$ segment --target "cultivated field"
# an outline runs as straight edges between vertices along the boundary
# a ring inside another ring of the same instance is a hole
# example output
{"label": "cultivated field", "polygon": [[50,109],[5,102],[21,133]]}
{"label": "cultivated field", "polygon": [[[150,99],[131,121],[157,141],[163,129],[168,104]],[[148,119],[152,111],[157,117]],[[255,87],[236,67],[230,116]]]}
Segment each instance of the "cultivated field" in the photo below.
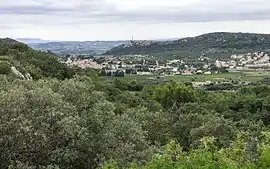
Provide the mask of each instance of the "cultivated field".
{"label": "cultivated field", "polygon": [[238,81],[255,82],[263,79],[267,77],[270,77],[270,73],[265,71],[257,72],[259,71],[245,71],[239,72],[241,71],[237,72],[231,72],[218,74],[206,75],[181,75],[167,76],[147,75],[127,75],[124,77],[103,77],[100,79],[107,80],[112,80],[117,78],[118,79],[129,81],[132,80],[136,80],[143,83],[152,82],[172,81],[179,82],[188,82],[192,81],[197,82],[203,82],[207,81],[216,82],[228,81],[231,80]]}

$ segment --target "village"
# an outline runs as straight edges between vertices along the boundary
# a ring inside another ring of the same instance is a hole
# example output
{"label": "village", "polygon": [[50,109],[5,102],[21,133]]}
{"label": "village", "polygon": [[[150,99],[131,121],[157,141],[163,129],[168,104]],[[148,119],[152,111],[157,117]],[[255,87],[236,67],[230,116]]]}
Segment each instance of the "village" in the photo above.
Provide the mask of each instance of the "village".
{"label": "village", "polygon": [[267,53],[261,52],[257,52],[255,53],[250,53],[238,55],[232,55],[229,60],[214,60],[209,58],[205,56],[201,56],[196,60],[189,61],[185,62],[182,60],[177,59],[159,60],[152,56],[135,55],[117,56],[107,56],[103,57],[99,56],[87,58],[72,56],[68,57],[65,63],[71,67],[76,66],[82,68],[90,68],[95,69],[100,71],[102,76],[117,76],[118,74],[125,75],[133,74],[140,75],[150,75],[171,76],[186,75],[191,76],[197,74],[211,75],[212,74],[225,73],[231,70],[268,70],[270,67],[270,58]]}

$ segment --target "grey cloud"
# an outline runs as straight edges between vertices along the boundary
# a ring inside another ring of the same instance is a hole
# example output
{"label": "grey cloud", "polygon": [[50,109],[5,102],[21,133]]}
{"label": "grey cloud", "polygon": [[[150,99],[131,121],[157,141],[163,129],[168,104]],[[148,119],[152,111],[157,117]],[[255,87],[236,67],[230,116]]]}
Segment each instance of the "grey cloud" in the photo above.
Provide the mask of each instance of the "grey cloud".
{"label": "grey cloud", "polygon": [[[38,5],[21,6],[11,5],[1,7],[1,1],[0,4],[0,15],[9,15],[18,16],[24,22],[41,24],[46,22],[46,24],[79,24],[93,22],[143,22],[147,23],[172,22],[200,22],[221,21],[244,20],[261,20],[270,19],[270,2],[267,0],[256,0],[230,0],[219,2],[216,0],[202,0],[193,6],[187,8],[169,7],[165,8],[161,7],[154,9],[139,9],[135,11],[133,10],[120,10],[112,3],[110,3],[105,0],[90,0],[92,1],[83,0],[76,4],[72,5],[71,0],[67,1],[67,5],[61,6],[62,4],[57,7],[57,3],[51,3],[54,1],[48,0],[45,2],[41,0],[34,0],[40,4]],[[43,20],[36,20],[38,16],[43,18]]]}
{"label": "grey cloud", "polygon": [[14,26],[8,25],[2,25],[1,23],[0,28],[1,29],[14,29]]}
{"label": "grey cloud", "polygon": [[9,14],[18,15],[22,14],[27,15],[32,15],[49,14],[53,14],[51,15],[60,14],[62,12],[66,12],[69,10],[67,9],[59,8],[55,8],[43,7],[39,6],[37,7],[11,7],[1,8],[0,10],[0,14]]}
{"label": "grey cloud", "polygon": [[168,22],[174,22],[178,23],[185,22],[202,22],[221,21],[225,21],[248,20],[261,20],[270,19],[270,11],[264,10],[265,11],[247,12],[232,12],[228,13],[224,12],[183,12],[179,11],[167,12],[154,11],[150,12],[148,11],[128,12],[124,12],[116,11],[108,13],[85,13],[79,17],[82,20],[94,20],[97,22],[145,22],[156,23],[163,22],[161,23]]}
{"label": "grey cloud", "polygon": [[[253,12],[251,13],[243,12],[239,12],[227,13],[223,12],[215,13],[207,12],[187,13],[176,12],[166,13],[130,13],[125,15],[121,15],[115,16],[115,18],[119,18],[127,20],[140,21],[169,22],[202,22],[219,21],[223,21],[244,20],[259,20],[270,19],[270,11],[261,11],[257,12]],[[113,17],[110,15],[106,16],[109,17]]]}
{"label": "grey cloud", "polygon": [[85,0],[81,1],[81,3],[76,4],[72,4],[77,1],[73,0],[67,0],[63,1],[60,3],[56,1],[50,0],[20,0],[20,2],[25,1],[26,3],[22,5],[17,5],[15,1],[13,2],[15,3],[5,3],[5,1],[4,2],[0,2],[0,14],[6,14],[21,15],[19,14],[28,15],[42,15],[40,14],[49,15],[64,15],[71,12],[75,15],[85,11],[91,10],[99,10],[99,6],[102,4],[103,0],[91,0],[90,3]]}

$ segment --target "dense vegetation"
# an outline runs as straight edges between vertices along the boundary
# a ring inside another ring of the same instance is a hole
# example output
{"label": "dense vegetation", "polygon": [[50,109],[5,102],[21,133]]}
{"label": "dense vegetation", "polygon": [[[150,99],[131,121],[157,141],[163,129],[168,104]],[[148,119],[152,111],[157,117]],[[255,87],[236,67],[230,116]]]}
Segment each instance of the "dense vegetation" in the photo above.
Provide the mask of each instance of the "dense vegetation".
{"label": "dense vegetation", "polygon": [[[12,77],[4,66],[0,70],[6,70],[5,75],[0,75],[0,168],[19,169],[88,169],[92,168],[113,169],[123,168],[136,169],[153,169],[160,168],[167,169],[192,168],[215,169],[235,169],[242,168],[251,169],[261,168],[266,169],[270,167],[270,133],[269,129],[270,121],[270,86],[266,85],[270,79],[263,80],[258,85],[240,88],[235,92],[208,92],[193,89],[189,84],[173,83],[158,85],[143,85],[135,81],[123,81],[116,79],[109,81],[101,81],[95,71],[67,68],[51,55],[35,51],[15,41],[6,39],[1,48],[2,63],[6,61],[26,67],[32,65],[33,70],[24,68],[37,78],[29,80]],[[36,69],[41,70],[36,77],[32,71]]]}
{"label": "dense vegetation", "polygon": [[177,57],[189,57],[193,58],[204,54],[210,57],[224,58],[228,58],[232,54],[248,52],[266,51],[270,45],[270,35],[266,34],[235,33],[217,32],[219,33],[211,33],[191,38],[186,38],[173,41],[159,42],[134,41],[129,45],[121,45],[112,49],[105,53],[105,55],[117,55],[140,54],[145,54],[163,56],[171,56],[175,55]]}
{"label": "dense vegetation", "polygon": [[60,63],[57,59],[52,53],[36,51],[24,44],[11,39],[0,39],[0,74],[12,74],[10,68],[13,66],[17,68],[20,72],[24,74],[28,73],[35,79],[39,79],[45,77],[54,77],[59,79],[72,78],[73,74],[72,70],[68,68],[65,64]]}
{"label": "dense vegetation", "polygon": [[30,168],[56,168],[85,169],[101,167],[106,168],[114,167],[143,168],[191,168],[195,166],[199,168],[268,168],[270,151],[269,136],[270,87],[264,86],[245,87],[235,93],[197,91],[186,85],[174,83],[160,86],[144,86],[133,81],[125,83],[117,79],[111,83],[104,83],[92,76],[76,76],[68,80],[48,79],[33,81],[19,80],[11,80],[5,76],[1,76],[0,85],[0,153],[1,168],[9,167],[13,169]]}

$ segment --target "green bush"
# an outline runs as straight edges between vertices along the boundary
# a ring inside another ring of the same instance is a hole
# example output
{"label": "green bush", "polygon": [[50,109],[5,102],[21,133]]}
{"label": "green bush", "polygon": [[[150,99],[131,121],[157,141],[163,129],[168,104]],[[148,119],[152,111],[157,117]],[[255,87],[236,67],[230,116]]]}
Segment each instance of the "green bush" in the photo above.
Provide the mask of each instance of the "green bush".
{"label": "green bush", "polygon": [[7,75],[11,73],[11,66],[6,62],[4,62],[0,61],[0,74],[2,74]]}

